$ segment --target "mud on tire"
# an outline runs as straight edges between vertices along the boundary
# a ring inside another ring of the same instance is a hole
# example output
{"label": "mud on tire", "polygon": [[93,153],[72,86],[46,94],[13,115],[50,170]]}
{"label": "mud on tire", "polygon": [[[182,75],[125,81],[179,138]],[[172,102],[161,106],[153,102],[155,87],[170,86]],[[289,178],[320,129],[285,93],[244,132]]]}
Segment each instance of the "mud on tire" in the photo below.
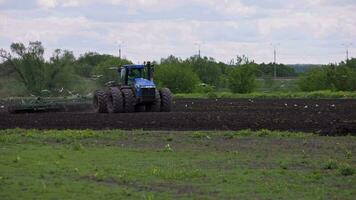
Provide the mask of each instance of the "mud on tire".
{"label": "mud on tire", "polygon": [[124,102],[123,106],[124,104],[124,112],[127,113],[131,113],[135,111],[135,98],[132,90],[130,89],[123,89],[122,92],[124,101],[122,102]]}
{"label": "mud on tire", "polygon": [[161,102],[161,106],[160,111],[163,112],[169,112],[171,111],[172,103],[172,95],[171,91],[167,88],[163,88],[160,90]]}
{"label": "mud on tire", "polygon": [[94,108],[97,113],[106,113],[108,112],[107,99],[107,93],[105,91],[101,90],[97,90],[94,95],[94,100],[93,98],[94,104]]}

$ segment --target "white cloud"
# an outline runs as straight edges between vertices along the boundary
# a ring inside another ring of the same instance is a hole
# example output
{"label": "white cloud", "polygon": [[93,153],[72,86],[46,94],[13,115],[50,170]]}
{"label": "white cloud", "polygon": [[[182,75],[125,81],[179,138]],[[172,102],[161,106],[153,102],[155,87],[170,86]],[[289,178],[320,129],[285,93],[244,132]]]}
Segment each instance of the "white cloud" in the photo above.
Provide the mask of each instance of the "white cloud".
{"label": "white cloud", "polygon": [[264,37],[269,38],[281,31],[290,32],[290,34],[285,36],[287,39],[296,34],[304,33],[304,38],[299,39],[305,39],[308,35],[316,39],[325,39],[332,35],[338,34],[349,39],[356,38],[356,20],[355,22],[356,15],[354,11],[356,6],[344,7],[337,7],[333,6],[331,7],[318,7],[305,11],[292,12],[294,10],[278,10],[270,13],[270,16],[258,20],[258,25],[259,31]]}
{"label": "white cloud", "polygon": [[85,0],[37,0],[37,2],[38,6],[45,9],[49,9],[54,8],[58,6],[69,7],[75,7],[80,6],[80,4],[85,2]]}
{"label": "white cloud", "polygon": [[43,8],[47,9],[49,8],[53,8],[57,6],[57,0],[38,0],[37,2],[40,7]]}
{"label": "white cloud", "polygon": [[75,35],[84,36],[91,33],[84,30],[90,28],[90,24],[86,19],[82,17],[74,18],[65,18],[49,17],[47,18],[41,18],[29,20],[17,19],[9,19],[6,25],[2,31],[1,30],[1,35],[12,39],[12,41],[28,43],[26,42],[31,41],[40,40],[48,43],[53,43],[64,37],[71,35]]}
{"label": "white cloud", "polygon": [[240,15],[245,16],[252,15],[256,13],[256,8],[254,7],[245,5],[238,0],[198,0],[198,2],[203,3],[205,3],[216,9],[218,11],[223,14],[230,15]]}
{"label": "white cloud", "polygon": [[[118,43],[123,43],[123,54],[135,62],[139,61],[157,59],[172,54],[183,57],[193,55],[197,50],[196,42],[202,42],[202,54],[213,57],[225,62],[238,55],[245,54],[259,62],[270,62],[273,58],[270,42],[281,42],[280,53],[280,61],[288,63],[307,62],[318,63],[327,63],[336,58],[343,58],[343,49],[340,41],[356,43],[356,18],[355,14],[356,4],[344,4],[339,6],[330,0],[307,1],[303,0],[297,2],[291,1],[291,6],[284,8],[274,8],[262,9],[258,4],[246,5],[239,0],[234,1],[228,0],[130,0],[104,0],[100,1],[94,0],[35,0],[42,9],[35,9],[31,11],[19,10],[4,10],[0,15],[0,37],[9,43],[15,41],[26,43],[31,40],[41,40],[49,50],[56,48],[64,48],[72,50],[77,54],[92,51],[116,54]],[[124,10],[124,14],[120,18],[101,16],[97,13],[105,13],[105,6]],[[170,11],[177,13],[181,12],[191,17],[180,18],[175,15],[170,18]],[[211,13],[210,18],[197,20],[202,12]],[[146,15],[155,13],[154,19],[148,19]],[[88,8],[93,10],[92,14],[82,11]],[[127,18],[127,8],[133,16]],[[187,6],[196,10],[186,12]],[[48,9],[56,8],[55,12],[48,12]],[[67,6],[77,8],[73,9],[62,8]],[[312,55],[307,55],[307,52],[317,52]],[[306,45],[312,46],[306,51]],[[102,19],[96,21],[96,17]],[[330,54],[334,54],[333,58]]]}

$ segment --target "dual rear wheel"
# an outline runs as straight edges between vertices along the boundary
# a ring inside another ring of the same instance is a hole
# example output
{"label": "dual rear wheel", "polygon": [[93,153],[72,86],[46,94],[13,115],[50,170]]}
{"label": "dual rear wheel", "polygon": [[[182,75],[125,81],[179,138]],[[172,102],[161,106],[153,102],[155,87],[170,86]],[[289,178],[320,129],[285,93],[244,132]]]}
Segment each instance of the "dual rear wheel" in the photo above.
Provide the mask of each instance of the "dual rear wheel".
{"label": "dual rear wheel", "polygon": [[172,98],[172,94],[168,88],[164,88],[160,90],[156,90],[155,99],[153,103],[145,105],[136,105],[136,99],[134,94],[131,89],[120,89],[116,87],[112,87],[105,91],[101,90],[96,91],[94,95],[94,108],[96,112],[101,113],[124,113],[141,112],[145,111],[150,112],[170,112],[171,110]]}

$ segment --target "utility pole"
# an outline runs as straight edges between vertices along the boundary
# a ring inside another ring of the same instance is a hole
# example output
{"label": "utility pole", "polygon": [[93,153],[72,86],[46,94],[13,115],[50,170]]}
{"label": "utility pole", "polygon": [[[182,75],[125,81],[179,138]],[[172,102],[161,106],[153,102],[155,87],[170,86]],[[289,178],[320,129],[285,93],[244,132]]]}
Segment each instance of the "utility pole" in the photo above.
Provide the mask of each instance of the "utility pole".
{"label": "utility pole", "polygon": [[194,44],[198,46],[198,56],[200,59],[201,55],[201,43],[199,42],[197,42]]}
{"label": "utility pole", "polygon": [[121,60],[121,45],[119,45],[119,57]]}
{"label": "utility pole", "polygon": [[344,43],[346,44],[341,44],[345,47],[346,53],[346,62],[348,62],[349,58],[349,47],[352,46],[352,43]]}
{"label": "utility pole", "polygon": [[120,60],[122,57],[122,50],[123,42],[119,41],[121,42],[118,42],[119,48],[119,53],[118,51],[119,55]]}
{"label": "utility pole", "polygon": [[278,45],[279,47],[279,43],[275,44],[271,43],[271,46],[273,46],[273,50],[274,60],[273,64],[274,66],[274,79],[278,78],[277,77],[277,68],[276,64],[277,58],[277,53],[276,49]]}

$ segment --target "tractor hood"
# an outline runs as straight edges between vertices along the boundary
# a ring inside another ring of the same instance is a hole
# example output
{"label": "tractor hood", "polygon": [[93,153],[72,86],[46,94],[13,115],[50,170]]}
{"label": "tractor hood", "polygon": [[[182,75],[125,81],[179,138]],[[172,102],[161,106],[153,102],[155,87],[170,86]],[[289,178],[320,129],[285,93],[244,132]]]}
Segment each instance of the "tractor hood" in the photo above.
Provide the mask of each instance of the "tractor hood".
{"label": "tractor hood", "polygon": [[155,84],[151,81],[146,79],[140,78],[135,78],[134,80],[134,84],[136,88],[155,88]]}

